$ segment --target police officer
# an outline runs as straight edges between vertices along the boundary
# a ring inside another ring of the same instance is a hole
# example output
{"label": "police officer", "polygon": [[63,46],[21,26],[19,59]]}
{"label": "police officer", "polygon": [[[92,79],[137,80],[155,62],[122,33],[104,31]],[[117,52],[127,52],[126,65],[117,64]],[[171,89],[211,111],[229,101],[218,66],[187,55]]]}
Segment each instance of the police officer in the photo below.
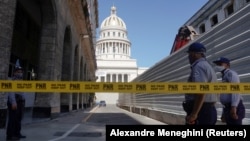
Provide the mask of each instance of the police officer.
{"label": "police officer", "polygon": [[[245,116],[245,107],[242,100],[243,100],[241,94],[237,93],[233,93],[229,94],[220,94],[220,102],[224,105],[221,118],[222,122],[226,122],[227,125],[242,125],[242,121]],[[216,60],[212,62],[215,63],[217,67],[216,68],[217,71],[222,73],[222,82],[229,83],[239,83],[240,81],[238,74],[233,70],[230,69],[230,61],[229,59],[224,57],[221,57]]]}
{"label": "police officer", "polygon": [[[18,140],[22,138],[26,138],[26,136],[23,136],[21,133],[21,122],[24,110],[25,104],[25,98],[23,93],[21,92],[10,92],[8,95],[8,99],[7,103],[8,109],[8,121],[6,135],[7,133],[7,140],[9,140],[13,141]],[[22,80],[23,78],[23,70],[19,63],[19,60],[17,60],[16,65],[14,69],[12,80]]]}
{"label": "police officer", "polygon": [[[185,94],[185,100],[183,103],[183,107],[186,112],[186,124],[189,125],[215,125],[217,120],[217,112],[215,106],[215,105],[217,101],[217,95],[213,94],[197,93],[199,94]],[[208,62],[205,57],[206,49],[203,44],[202,44],[198,42],[193,42],[188,48],[188,52],[187,50],[189,62],[191,66],[191,71],[190,75],[188,79],[188,82],[197,82],[208,83],[217,82],[217,77],[215,72],[213,68]]]}

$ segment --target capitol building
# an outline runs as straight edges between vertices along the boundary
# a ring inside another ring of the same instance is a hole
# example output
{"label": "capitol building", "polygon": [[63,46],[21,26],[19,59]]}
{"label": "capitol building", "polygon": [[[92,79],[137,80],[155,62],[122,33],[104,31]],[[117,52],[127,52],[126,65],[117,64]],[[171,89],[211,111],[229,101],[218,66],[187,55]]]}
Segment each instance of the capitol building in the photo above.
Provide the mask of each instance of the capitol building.
{"label": "capitol building", "polygon": [[[125,22],[121,18],[117,16],[117,11],[115,6],[111,6],[111,14],[103,20],[100,27],[99,36],[96,43],[96,49],[97,71],[96,70],[97,82],[129,82],[141,74],[149,68],[138,68],[136,59],[131,59],[131,43],[129,39],[128,40],[128,35]],[[104,100],[109,104],[115,104],[118,99],[118,92],[112,93],[106,93],[96,92],[96,101],[98,102]]]}

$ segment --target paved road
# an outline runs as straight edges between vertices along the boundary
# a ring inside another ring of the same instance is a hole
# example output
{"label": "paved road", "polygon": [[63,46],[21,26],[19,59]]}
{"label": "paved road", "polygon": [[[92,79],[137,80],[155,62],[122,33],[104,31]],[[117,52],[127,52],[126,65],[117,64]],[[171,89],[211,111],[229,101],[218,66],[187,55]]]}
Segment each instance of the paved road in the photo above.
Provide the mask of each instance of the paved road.
{"label": "paved road", "polygon": [[[113,105],[107,105],[107,107],[94,107],[88,111],[84,110],[85,111],[80,111],[69,113],[56,119],[40,122],[28,124],[24,124],[22,130],[23,134],[27,136],[27,138],[20,141],[84,141],[105,141],[105,125],[109,124],[110,125],[115,125],[120,124],[118,125],[137,124],[157,124],[164,125],[164,123],[136,114],[128,112]],[[5,133],[4,135],[5,130],[1,129],[0,132],[0,141],[5,141]]]}

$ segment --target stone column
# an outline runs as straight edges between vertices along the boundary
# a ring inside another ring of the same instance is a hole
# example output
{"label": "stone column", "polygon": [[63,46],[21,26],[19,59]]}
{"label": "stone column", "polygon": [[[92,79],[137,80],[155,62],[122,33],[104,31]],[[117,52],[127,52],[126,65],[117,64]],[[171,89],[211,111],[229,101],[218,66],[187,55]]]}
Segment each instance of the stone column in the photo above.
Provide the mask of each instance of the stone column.
{"label": "stone column", "polygon": [[[12,42],[12,39],[14,27],[15,12],[16,6],[16,0],[0,0],[0,51],[0,65],[1,63],[0,72],[0,78],[1,80],[5,80],[8,78],[8,74],[10,58]],[[4,128],[5,127],[7,112],[7,107],[6,103],[7,101],[6,97],[6,93],[2,92],[0,92],[0,128]]]}

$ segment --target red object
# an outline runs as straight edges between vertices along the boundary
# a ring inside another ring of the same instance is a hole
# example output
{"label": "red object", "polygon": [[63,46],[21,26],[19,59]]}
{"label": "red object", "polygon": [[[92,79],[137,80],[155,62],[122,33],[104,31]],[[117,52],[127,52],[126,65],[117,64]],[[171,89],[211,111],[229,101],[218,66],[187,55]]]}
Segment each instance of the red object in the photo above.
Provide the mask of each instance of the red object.
{"label": "red object", "polygon": [[181,37],[178,33],[178,36],[177,34],[174,42],[174,45],[173,45],[171,53],[172,53],[178,50],[188,43],[190,40],[191,39],[185,38],[182,36]]}
{"label": "red object", "polygon": [[[178,32],[178,33],[175,38],[173,46],[171,52],[172,53],[178,50],[184,46],[191,40],[191,36],[190,36],[192,33],[189,26],[183,26],[185,27],[181,27]],[[192,30],[192,31],[196,32],[193,30]]]}

